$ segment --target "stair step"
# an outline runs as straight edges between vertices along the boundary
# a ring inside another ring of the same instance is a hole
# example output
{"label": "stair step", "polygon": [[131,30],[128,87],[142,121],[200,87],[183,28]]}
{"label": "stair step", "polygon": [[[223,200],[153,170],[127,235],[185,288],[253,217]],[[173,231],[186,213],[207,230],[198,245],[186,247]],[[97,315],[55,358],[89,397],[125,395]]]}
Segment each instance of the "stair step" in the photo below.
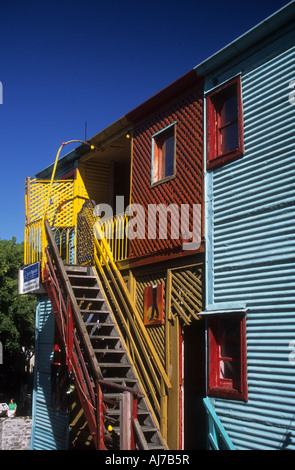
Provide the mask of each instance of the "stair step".
{"label": "stair step", "polygon": [[89,274],[85,276],[86,275],[81,273],[79,274],[74,274],[71,272],[67,272],[68,277],[71,278],[77,278],[86,279],[86,278],[91,280],[92,279],[96,281],[97,279],[95,275],[91,275]]}
{"label": "stair step", "polygon": [[94,310],[90,309],[92,310],[86,309],[80,309],[80,313],[83,314],[91,313],[94,314],[110,314],[110,311],[108,310]]}
{"label": "stair step", "polygon": [[[131,378],[127,377],[118,377],[114,378],[112,377],[108,377],[106,380],[109,382],[115,383],[119,383],[121,385],[128,386],[124,383],[132,383],[137,384],[137,379],[132,377]],[[106,386],[105,388],[107,388]]]}
{"label": "stair step", "polygon": [[[105,362],[107,363],[102,362],[100,364],[103,369],[110,368],[115,368],[113,369],[122,368],[122,369],[124,368],[128,369],[132,368],[132,366],[131,364],[119,363],[111,363]],[[97,351],[95,350],[94,350],[95,352]]]}
{"label": "stair step", "polygon": [[166,450],[166,447],[163,445],[156,443],[148,443],[149,450]]}
{"label": "stair step", "polygon": [[89,291],[93,290],[94,292],[98,292],[99,290],[97,286],[78,285],[72,285],[72,288],[76,290],[81,289]]}
{"label": "stair step", "polygon": [[126,351],[123,349],[109,349],[103,348],[105,349],[94,349],[95,353],[114,354],[126,354]]}
{"label": "stair step", "polygon": [[102,334],[104,335],[96,335],[98,334],[91,336],[91,339],[109,340],[117,340],[117,341],[121,339],[121,337],[117,335],[111,336],[112,335],[108,335]]}
{"label": "stair step", "polygon": [[116,328],[116,325],[112,324],[104,323],[103,324],[97,323],[99,324],[95,323],[91,322],[92,323],[85,323],[86,328],[91,338],[95,339],[94,337],[98,335],[104,334],[113,329]]}
{"label": "stair step", "polygon": [[87,302],[105,302],[105,299],[101,298],[82,297],[76,297],[76,299],[78,303],[82,301]]}
{"label": "stair step", "polygon": [[81,281],[81,282],[84,287],[86,280],[89,284],[90,283],[94,284],[98,286],[97,279],[95,275],[89,275],[73,273],[69,273],[68,275],[70,282],[74,282]]}
{"label": "stair step", "polygon": [[78,272],[81,274],[88,275],[86,274],[90,275],[91,267],[87,266],[75,265],[65,265],[65,269],[69,277],[73,272]]}
{"label": "stair step", "polygon": [[145,425],[140,426],[142,427],[142,431],[146,433],[148,433],[153,432],[153,433],[158,431],[157,427],[153,426]]}

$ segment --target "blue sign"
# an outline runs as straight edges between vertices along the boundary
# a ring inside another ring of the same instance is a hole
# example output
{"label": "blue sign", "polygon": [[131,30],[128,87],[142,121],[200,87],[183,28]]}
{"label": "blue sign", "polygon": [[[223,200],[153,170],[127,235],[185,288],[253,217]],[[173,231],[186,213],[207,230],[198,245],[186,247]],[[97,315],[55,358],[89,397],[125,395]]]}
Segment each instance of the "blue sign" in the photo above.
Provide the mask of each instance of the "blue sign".
{"label": "blue sign", "polygon": [[40,263],[38,262],[24,268],[24,269],[20,271],[19,293],[23,294],[34,291],[38,289],[39,289],[40,274]]}
{"label": "blue sign", "polygon": [[39,279],[39,263],[34,263],[36,264],[33,264],[24,268],[23,271],[23,277],[24,283],[26,283],[37,279],[38,277]]}

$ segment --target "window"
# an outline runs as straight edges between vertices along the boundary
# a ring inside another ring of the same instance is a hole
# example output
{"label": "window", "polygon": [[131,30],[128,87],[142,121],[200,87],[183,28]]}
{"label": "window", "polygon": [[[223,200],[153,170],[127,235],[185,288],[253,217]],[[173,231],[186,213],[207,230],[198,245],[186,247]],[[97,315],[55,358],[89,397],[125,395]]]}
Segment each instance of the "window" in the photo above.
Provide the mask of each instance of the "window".
{"label": "window", "polygon": [[208,132],[207,143],[207,169],[212,169],[242,156],[244,152],[242,114],[241,85],[240,77],[225,85],[208,95],[207,100],[207,128]]}
{"label": "window", "polygon": [[244,316],[237,315],[233,316],[216,317],[209,320],[208,337],[208,366],[209,370],[208,376],[209,380],[208,387],[208,395],[218,396],[223,398],[238,399],[247,401],[247,381],[246,358],[246,328],[245,324],[246,320]]}
{"label": "window", "polygon": [[176,151],[175,134],[175,124],[173,124],[162,131],[161,131],[153,136],[152,141],[152,184],[154,184],[171,178],[175,173],[175,155]]}

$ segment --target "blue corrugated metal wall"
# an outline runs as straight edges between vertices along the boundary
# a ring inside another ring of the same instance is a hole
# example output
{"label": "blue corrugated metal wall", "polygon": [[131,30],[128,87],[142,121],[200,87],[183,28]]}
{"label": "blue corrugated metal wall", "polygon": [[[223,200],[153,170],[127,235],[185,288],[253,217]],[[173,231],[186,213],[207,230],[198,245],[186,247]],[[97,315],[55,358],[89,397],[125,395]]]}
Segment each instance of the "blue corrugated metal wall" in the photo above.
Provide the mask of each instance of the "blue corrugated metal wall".
{"label": "blue corrugated metal wall", "polygon": [[68,414],[54,411],[51,407],[51,365],[53,357],[54,335],[54,316],[48,296],[38,296],[36,315],[36,349],[34,379],[33,406],[32,436],[31,443],[32,450],[66,450],[68,447],[68,439],[69,419]]}
{"label": "blue corrugated metal wall", "polygon": [[[295,248],[294,237],[295,215],[295,106],[290,104],[288,98],[290,91],[289,82],[295,79],[295,47],[281,51],[276,57],[277,43],[259,52],[259,65],[255,65],[255,57],[222,73],[222,79],[231,78],[232,74],[241,70],[244,125],[245,153],[244,157],[206,175],[207,266],[207,309],[247,307],[247,355],[249,399],[247,403],[217,399],[213,400],[216,412],[237,449],[290,449],[295,450],[295,364],[290,361],[290,342],[295,340],[295,272],[294,268]],[[207,80],[207,89],[213,81]],[[271,53],[269,60],[262,58]]]}

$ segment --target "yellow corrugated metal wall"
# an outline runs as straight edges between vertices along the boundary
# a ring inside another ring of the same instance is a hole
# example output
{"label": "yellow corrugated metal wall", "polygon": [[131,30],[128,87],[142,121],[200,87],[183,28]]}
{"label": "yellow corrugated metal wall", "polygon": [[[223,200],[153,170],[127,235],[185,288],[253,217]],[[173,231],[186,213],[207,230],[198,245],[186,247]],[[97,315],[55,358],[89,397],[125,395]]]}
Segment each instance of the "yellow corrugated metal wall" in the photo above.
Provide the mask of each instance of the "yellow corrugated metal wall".
{"label": "yellow corrugated metal wall", "polygon": [[110,179],[110,161],[105,162],[90,161],[85,163],[81,163],[79,166],[79,170],[90,199],[92,199],[96,204],[103,203],[109,203]]}

